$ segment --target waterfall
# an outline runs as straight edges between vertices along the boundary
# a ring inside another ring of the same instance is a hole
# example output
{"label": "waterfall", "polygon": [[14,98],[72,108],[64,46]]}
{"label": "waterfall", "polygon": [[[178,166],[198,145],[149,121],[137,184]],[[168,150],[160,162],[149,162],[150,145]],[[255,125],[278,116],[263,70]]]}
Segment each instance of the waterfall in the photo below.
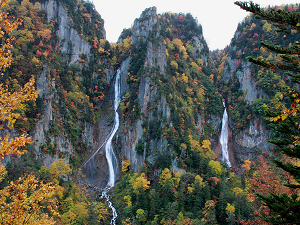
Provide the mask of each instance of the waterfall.
{"label": "waterfall", "polygon": [[224,111],[222,121],[222,127],[221,132],[220,141],[222,148],[222,160],[226,162],[229,168],[230,166],[231,168],[231,164],[229,160],[228,147],[228,117],[225,105],[225,104],[223,101]]}
{"label": "waterfall", "polygon": [[113,187],[115,184],[116,173],[118,164],[118,162],[113,150],[112,141],[113,138],[117,131],[119,127],[119,115],[117,111],[119,104],[121,100],[120,95],[120,70],[118,70],[117,73],[114,88],[115,97],[114,102],[114,125],[112,130],[108,137],[105,147],[105,151],[109,169],[109,180],[107,186],[108,187]]}
{"label": "waterfall", "polygon": [[114,102],[114,125],[112,130],[110,134],[108,135],[107,140],[105,146],[105,151],[109,169],[109,180],[105,188],[102,193],[101,197],[106,199],[108,206],[112,209],[113,213],[113,217],[110,224],[116,225],[115,224],[115,222],[118,215],[117,214],[116,210],[109,199],[109,195],[108,193],[111,188],[115,185],[116,176],[116,172],[118,167],[118,162],[113,149],[112,140],[117,131],[119,127],[119,115],[117,111],[121,98],[120,95],[120,70],[118,70],[117,73],[114,88],[114,93],[115,97]]}

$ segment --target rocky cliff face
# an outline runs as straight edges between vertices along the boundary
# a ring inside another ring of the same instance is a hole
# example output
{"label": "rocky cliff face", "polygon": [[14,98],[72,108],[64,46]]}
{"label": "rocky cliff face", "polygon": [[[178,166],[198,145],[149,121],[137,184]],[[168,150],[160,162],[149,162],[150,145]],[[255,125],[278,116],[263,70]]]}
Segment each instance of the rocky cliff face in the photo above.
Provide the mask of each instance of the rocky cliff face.
{"label": "rocky cliff face", "polygon": [[[157,89],[152,82],[150,77],[143,76],[139,85],[138,96],[138,100],[140,104],[142,114],[142,118],[138,119],[134,124],[130,124],[129,121],[124,121],[123,125],[119,130],[119,142],[121,146],[122,153],[131,163],[131,168],[134,172],[138,172],[143,165],[143,163],[146,158],[150,161],[153,160],[156,151],[160,151],[163,149],[167,149],[167,141],[163,138],[158,137],[156,140],[152,140],[150,144],[150,150],[147,156],[145,154],[139,155],[135,149],[137,144],[143,137],[144,129],[142,125],[143,121],[149,121],[153,120],[153,113],[148,107],[154,103],[157,103],[157,108],[158,112],[167,117],[167,120],[170,121],[170,110],[164,97],[163,97],[157,102]],[[154,49],[152,42],[149,41],[150,32],[157,26],[157,17],[156,8],[154,7],[146,10],[142,13],[140,18],[135,20],[133,27],[133,44],[137,44],[139,41],[146,42],[147,44],[146,62],[149,68],[158,67],[161,69],[162,74],[165,74],[166,62],[165,48],[163,43],[159,42],[158,47]],[[128,79],[128,70],[130,58],[129,58],[123,62],[121,66],[121,93],[125,93],[128,92],[129,88],[125,81]],[[159,34],[157,29],[151,37],[158,37]]]}
{"label": "rocky cliff face", "polygon": [[[130,160],[132,172],[138,172],[143,167],[145,162],[155,164],[157,160],[164,157],[169,161],[172,168],[177,170],[184,165],[183,161],[187,159],[187,145],[194,136],[194,140],[199,142],[203,139],[210,139],[212,148],[215,152],[218,159],[221,159],[219,136],[221,128],[221,104],[220,95],[214,85],[214,80],[207,46],[204,40],[201,28],[191,17],[174,14],[162,15],[157,15],[156,8],[152,7],[144,11],[139,18],[135,20],[132,30],[132,50],[131,55],[120,63],[121,77],[121,96],[131,95],[131,101],[136,104],[137,108],[133,108],[131,113],[138,108],[139,116],[134,119],[124,118],[118,132],[115,145],[120,156]],[[88,63],[94,61],[106,67],[96,71],[102,71],[108,87],[105,93],[108,97],[97,105],[103,112],[94,123],[86,118],[77,119],[72,125],[76,126],[74,130],[81,128],[80,139],[86,146],[88,153],[96,153],[94,157],[85,156],[83,171],[86,176],[85,181],[101,187],[106,185],[108,178],[108,170],[104,150],[105,139],[112,128],[112,87],[115,68],[110,64],[109,60],[95,57],[99,42],[91,44],[85,36],[77,31],[67,9],[59,1],[49,0],[40,5],[46,12],[48,22],[54,21],[55,27],[55,33],[58,40],[59,51],[63,54],[66,65],[76,67],[76,74],[72,76],[81,81],[88,78],[86,72],[90,78],[91,86],[85,88],[94,92],[98,91],[97,81],[99,77],[95,71],[86,69]],[[60,110],[65,110],[69,114],[71,109],[58,109],[62,98],[66,98],[68,91],[63,95],[57,90],[60,84],[56,81],[57,76],[50,66],[44,65],[37,77],[37,88],[40,92],[39,96],[43,101],[44,111],[32,133],[35,153],[44,163],[48,167],[60,157],[64,157],[67,162],[71,161],[75,153],[74,139],[65,132],[56,135],[50,132],[54,123],[71,123],[62,116],[57,116]],[[260,120],[252,119],[249,127],[230,137],[230,156],[233,165],[257,153],[257,148],[268,148],[266,141],[267,134]],[[246,100],[250,104],[263,93],[254,88],[255,82],[250,73],[249,63],[236,60],[228,57],[223,78],[224,82],[235,73],[241,85],[242,89],[246,91]],[[44,149],[53,147],[53,142],[57,151],[53,154],[45,153]],[[77,95],[84,94],[76,88],[70,92]],[[143,59],[135,58],[134,54],[140,54]],[[100,32],[106,37],[103,28]],[[134,85],[127,80],[134,80]],[[171,27],[170,20],[175,21]],[[185,27],[184,22],[190,25]],[[80,118],[77,114],[72,116]],[[81,55],[85,55],[84,61]],[[95,98],[101,98],[100,94]]]}
{"label": "rocky cliff face", "polygon": [[[237,132],[232,132],[236,129],[233,124],[237,122],[230,118],[229,125],[231,129],[231,133],[229,139],[229,148],[231,157],[236,161],[235,165],[239,166],[244,160],[249,159],[254,159],[263,152],[269,152],[272,146],[272,145],[267,142],[270,133],[265,127],[263,122],[261,118],[257,116],[248,121],[247,125],[243,128]],[[230,56],[229,55],[226,59],[223,76],[223,82],[225,82],[236,77],[239,83],[240,89],[244,91],[245,95],[244,100],[251,107],[255,100],[262,97],[266,95],[263,90],[256,87],[256,78],[252,75],[253,71],[251,68],[251,63],[243,59],[235,59]],[[229,46],[229,51],[238,51],[237,46]],[[239,36],[239,32],[237,32],[234,39]],[[232,98],[230,103],[232,105]],[[233,97],[228,97],[228,99]]]}
{"label": "rocky cliff face", "polygon": [[232,77],[234,72],[235,72],[240,84],[241,88],[241,89],[246,91],[246,95],[245,100],[246,101],[250,104],[251,104],[255,101],[254,100],[262,96],[263,96],[263,92],[255,87],[255,83],[256,83],[255,79],[251,75],[251,71],[250,67],[251,63],[247,61],[233,59],[229,56],[226,60],[226,65],[224,69],[223,81],[227,81],[230,77]]}
{"label": "rocky cliff face", "polygon": [[[161,130],[174,129],[173,125],[171,109],[166,96],[163,95],[155,82],[153,71],[157,70],[161,75],[167,77],[167,72],[168,68],[167,61],[166,46],[161,35],[161,25],[158,20],[158,16],[156,12],[156,8],[152,7],[144,11],[139,18],[135,20],[133,27],[133,37],[132,39],[133,45],[141,46],[143,42],[146,49],[145,61],[143,65],[145,69],[139,81],[137,100],[141,111],[141,117],[134,122],[125,120],[119,130],[118,141],[122,155],[131,162],[131,168],[134,172],[138,172],[142,168],[145,161],[154,164],[158,157],[165,153],[167,158],[171,159],[173,169],[180,170],[177,166],[178,161],[173,154],[174,150],[170,146],[166,133],[161,133],[161,136],[156,136],[144,142],[144,138],[152,132],[151,126],[154,122]],[[189,53],[196,58],[202,59],[203,63],[207,65],[207,55],[198,53],[204,51],[206,44],[203,43],[202,33],[192,37],[191,42],[194,51]],[[131,58],[127,58],[121,65],[121,93],[124,95],[131,90],[127,83],[128,74],[133,71],[128,71],[131,63]],[[219,117],[212,115],[210,120],[205,123],[210,124],[216,130],[220,129],[221,120]],[[198,122],[195,126],[199,131],[199,135],[201,135],[203,126],[200,113],[197,120]],[[136,149],[140,142],[142,143],[144,151],[138,154]],[[143,49],[138,50],[143,52]]]}
{"label": "rocky cliff face", "polygon": [[56,34],[60,41],[61,51],[70,55],[69,63],[75,63],[79,59],[79,55],[82,54],[89,56],[91,46],[82,38],[82,34],[79,34],[73,27],[72,29],[73,22],[70,18],[67,11],[58,1],[54,0],[49,0],[40,5],[43,7],[41,8],[46,10],[48,23],[52,20],[58,24],[58,28]]}
{"label": "rocky cliff face", "polygon": [[[75,155],[74,144],[65,132],[59,135],[52,135],[49,130],[54,120],[53,115],[59,113],[54,105],[60,103],[60,97],[57,90],[57,84],[50,68],[46,64],[42,71],[37,75],[36,84],[39,91],[39,95],[43,100],[43,104],[44,110],[41,118],[32,132],[33,147],[38,158],[42,159],[43,164],[48,167],[60,157],[64,157],[67,163]],[[81,54],[91,57],[91,47],[89,43],[83,39],[83,36],[74,29],[74,24],[66,8],[57,1],[53,0],[42,2],[41,6],[46,12],[48,22],[55,21],[56,27],[56,34],[58,38],[61,53],[65,53],[70,56],[65,58],[66,64],[70,65],[75,64],[82,66],[78,61]],[[105,140],[107,134],[111,128],[111,118],[108,116],[102,116],[97,122],[93,123],[83,120],[79,120],[78,123],[82,128],[81,140],[88,146],[88,151],[93,152],[100,149],[97,155],[84,166],[86,177],[86,181],[101,187],[105,186],[108,178],[108,170],[104,150],[101,146]],[[43,151],[47,142],[51,143],[55,143],[57,150],[55,154],[45,154]],[[107,82],[110,82],[114,74],[112,67],[106,69],[106,76]],[[61,123],[68,123],[62,116]],[[93,79],[97,79],[97,75],[93,75]],[[110,106],[110,100],[105,103]],[[105,38],[105,31],[101,30],[104,36]],[[83,75],[78,74],[82,80]]]}
{"label": "rocky cliff face", "polygon": [[233,137],[232,146],[234,150],[234,155],[242,162],[247,159],[256,159],[257,155],[262,154],[262,152],[267,152],[269,153],[272,146],[271,144],[267,142],[270,133],[264,126],[262,119],[258,118],[255,118],[250,121],[250,124],[248,128],[241,131],[236,135]]}

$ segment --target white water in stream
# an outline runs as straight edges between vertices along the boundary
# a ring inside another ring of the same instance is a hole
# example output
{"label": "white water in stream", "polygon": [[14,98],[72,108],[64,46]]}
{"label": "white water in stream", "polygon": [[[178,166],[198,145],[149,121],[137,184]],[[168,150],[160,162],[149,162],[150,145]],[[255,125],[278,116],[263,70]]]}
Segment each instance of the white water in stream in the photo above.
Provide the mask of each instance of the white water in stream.
{"label": "white water in stream", "polygon": [[110,225],[111,224],[115,225],[116,219],[118,215],[117,214],[116,210],[109,199],[109,195],[108,193],[111,188],[115,185],[117,166],[118,168],[118,162],[113,149],[112,140],[117,131],[119,127],[119,115],[117,111],[121,98],[120,95],[120,70],[117,71],[117,72],[114,89],[115,96],[114,103],[114,112],[115,116],[114,121],[114,125],[112,130],[110,134],[108,135],[107,140],[105,146],[105,151],[109,169],[109,180],[105,188],[102,193],[102,198],[105,198],[108,205],[112,210],[113,214],[113,219],[112,217]]}
{"label": "white water in stream", "polygon": [[220,141],[222,148],[222,160],[226,162],[229,168],[230,166],[231,168],[231,164],[229,160],[228,147],[228,117],[225,105],[225,104],[223,101],[224,111],[222,121],[222,127],[221,132]]}

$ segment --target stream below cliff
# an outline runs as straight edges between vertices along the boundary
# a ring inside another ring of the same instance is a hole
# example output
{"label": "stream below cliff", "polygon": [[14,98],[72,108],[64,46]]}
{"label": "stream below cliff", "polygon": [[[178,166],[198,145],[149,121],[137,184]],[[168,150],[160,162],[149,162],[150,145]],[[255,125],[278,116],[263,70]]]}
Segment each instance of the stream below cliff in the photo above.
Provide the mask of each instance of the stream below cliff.
{"label": "stream below cliff", "polygon": [[106,159],[107,159],[109,171],[109,180],[107,184],[102,193],[102,198],[105,198],[108,205],[112,210],[113,213],[110,225],[111,224],[115,225],[115,222],[118,215],[117,214],[116,210],[112,204],[112,203],[109,198],[109,190],[115,185],[116,175],[116,174],[118,170],[118,161],[114,152],[113,147],[112,140],[117,131],[118,130],[120,121],[119,120],[119,115],[117,111],[121,98],[120,95],[120,70],[118,70],[116,76],[116,78],[114,88],[114,117],[114,123],[113,128],[110,134],[108,135],[107,140],[105,146]]}
{"label": "stream below cliff", "polygon": [[222,127],[221,132],[220,141],[222,148],[222,160],[226,162],[229,168],[230,166],[231,168],[231,164],[229,159],[228,148],[228,115],[226,109],[225,104],[223,101],[224,111],[222,121]]}
{"label": "stream below cliff", "polygon": [[[106,137],[101,134],[103,139],[101,146],[95,148],[95,149],[82,165],[83,172],[87,175],[82,182],[89,187],[91,187],[101,194],[100,197],[105,199],[107,204],[112,210],[112,218],[110,224],[115,225],[116,223],[117,213],[110,199],[109,191],[115,186],[117,174],[119,169],[118,161],[116,156],[114,152],[112,140],[114,137],[119,127],[120,122],[119,117],[117,110],[121,99],[120,94],[120,70],[118,70],[116,75],[114,87],[114,97],[113,108],[114,112],[113,125],[111,130]],[[105,151],[104,150],[106,161],[104,160],[99,160],[99,155],[101,159],[104,154],[101,149],[104,147]],[[107,182],[104,189],[102,189],[104,186],[102,182]],[[107,129],[107,127],[104,124],[104,129]]]}

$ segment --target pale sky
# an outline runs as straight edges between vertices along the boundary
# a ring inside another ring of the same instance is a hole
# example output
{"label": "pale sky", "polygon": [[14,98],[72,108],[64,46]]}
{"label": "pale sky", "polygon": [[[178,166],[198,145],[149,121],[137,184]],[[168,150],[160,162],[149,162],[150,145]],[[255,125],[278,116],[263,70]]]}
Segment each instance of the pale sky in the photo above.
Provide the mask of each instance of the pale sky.
{"label": "pale sky", "polygon": [[[109,42],[116,42],[121,33],[124,28],[130,28],[133,24],[135,19],[140,17],[141,13],[147,8],[154,6],[156,6],[158,15],[164,12],[185,13],[191,13],[193,17],[198,19],[198,23],[202,25],[204,37],[208,44],[210,50],[222,49],[229,45],[239,22],[240,22],[249,14],[234,4],[234,0],[154,0],[145,1],[141,0],[89,0],[95,4],[96,9],[104,20],[105,22],[106,37]],[[274,5],[280,5],[285,4],[296,3],[299,1],[287,0],[254,0],[252,1],[261,5],[261,6]]]}

